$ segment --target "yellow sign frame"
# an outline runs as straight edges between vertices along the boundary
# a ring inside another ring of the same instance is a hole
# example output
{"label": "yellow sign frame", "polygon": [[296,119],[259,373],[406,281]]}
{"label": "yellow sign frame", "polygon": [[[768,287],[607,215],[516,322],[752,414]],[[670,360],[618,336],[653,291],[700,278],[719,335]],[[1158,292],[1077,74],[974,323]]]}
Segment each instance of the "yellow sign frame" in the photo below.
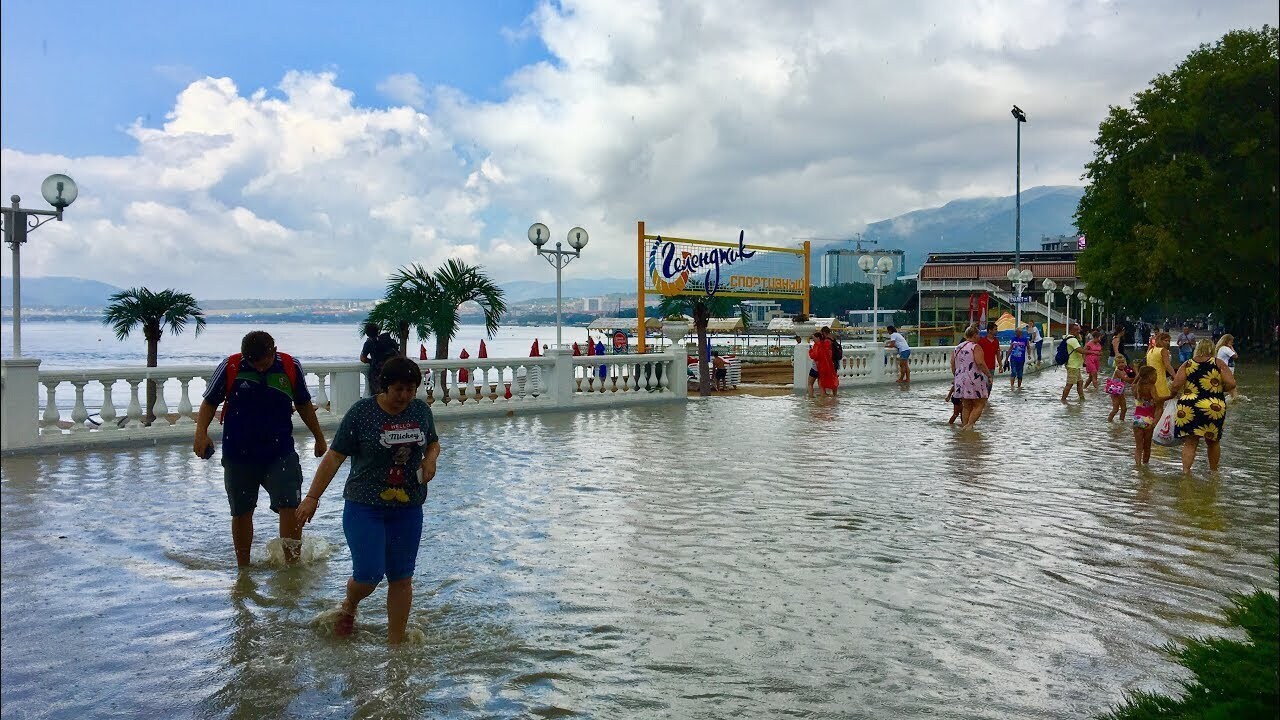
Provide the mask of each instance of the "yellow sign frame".
{"label": "yellow sign frame", "polygon": [[[781,296],[765,292],[716,292],[716,296],[736,298],[771,297],[782,297],[802,300],[803,313],[808,314],[810,309],[811,278],[810,261],[811,244],[806,240],[800,248],[788,248],[751,244],[744,244],[645,234],[645,221],[637,221],[637,328],[643,328],[645,324],[646,275],[645,248],[646,240],[656,240],[660,238],[673,243],[680,243],[711,247],[738,248],[799,255],[803,258],[803,295],[799,299],[792,295]],[[639,332],[637,340],[638,353],[646,352],[646,338],[644,332]]]}

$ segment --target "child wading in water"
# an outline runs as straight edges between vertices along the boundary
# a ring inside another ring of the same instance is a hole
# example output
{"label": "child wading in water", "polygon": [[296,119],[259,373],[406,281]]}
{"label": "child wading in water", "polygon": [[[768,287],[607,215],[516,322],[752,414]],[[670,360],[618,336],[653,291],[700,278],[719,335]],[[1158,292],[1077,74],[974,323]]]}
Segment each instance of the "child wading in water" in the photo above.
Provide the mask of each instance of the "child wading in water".
{"label": "child wading in water", "polygon": [[952,426],[961,415],[963,407],[963,402],[961,398],[954,397],[954,383],[947,392],[946,400],[951,402],[953,405],[953,412],[947,424]]}
{"label": "child wading in water", "polygon": [[1133,390],[1136,404],[1132,422],[1135,441],[1135,463],[1141,466],[1148,465],[1150,457],[1154,428],[1157,421],[1156,410],[1160,398],[1156,395],[1157,372],[1153,366],[1144,366],[1138,373],[1138,378]]}
{"label": "child wading in water", "polygon": [[1105,390],[1107,394],[1111,395],[1112,405],[1111,411],[1107,418],[1108,422],[1112,422],[1118,412],[1121,424],[1126,420],[1127,404],[1125,395],[1127,388],[1136,379],[1137,374],[1132,367],[1128,365],[1124,355],[1114,355],[1115,368],[1111,377],[1105,384]]}

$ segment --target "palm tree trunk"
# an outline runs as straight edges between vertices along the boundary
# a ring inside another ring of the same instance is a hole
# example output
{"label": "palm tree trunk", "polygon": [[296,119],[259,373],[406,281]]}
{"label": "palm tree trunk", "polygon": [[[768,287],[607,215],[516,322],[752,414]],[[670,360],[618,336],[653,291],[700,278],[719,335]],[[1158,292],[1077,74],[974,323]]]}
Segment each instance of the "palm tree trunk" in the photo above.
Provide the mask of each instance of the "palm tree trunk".
{"label": "palm tree trunk", "polygon": [[[157,395],[157,383],[153,380],[147,380],[147,400],[145,418],[145,425],[151,425],[154,421],[156,416],[153,411]],[[148,338],[147,363],[147,367],[158,367],[158,339],[152,339]]]}
{"label": "palm tree trunk", "polygon": [[448,358],[449,350],[449,339],[447,334],[441,332],[437,332],[436,341],[435,359],[439,360]]}
{"label": "palm tree trunk", "polygon": [[707,354],[708,343],[707,338],[707,318],[698,318],[698,395],[708,397],[712,391],[712,379],[708,373]]}

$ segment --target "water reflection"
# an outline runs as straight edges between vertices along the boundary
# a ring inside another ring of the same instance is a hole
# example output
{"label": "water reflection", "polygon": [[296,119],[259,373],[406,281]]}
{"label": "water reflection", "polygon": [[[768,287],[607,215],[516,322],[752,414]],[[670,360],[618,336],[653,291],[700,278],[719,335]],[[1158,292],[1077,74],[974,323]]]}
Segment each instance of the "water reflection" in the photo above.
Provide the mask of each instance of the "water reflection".
{"label": "water reflection", "polygon": [[[311,621],[337,603],[349,565],[336,498],[323,503],[310,533],[334,546],[329,557],[295,568],[234,570],[220,470],[180,446],[5,459],[0,494],[4,656],[1,690],[6,711],[69,718],[116,712],[145,716],[267,717],[606,717],[847,716],[852,708],[867,716],[1040,717],[1086,716],[1118,698],[1122,688],[1164,688],[1176,676],[1156,648],[1176,636],[1215,632],[1222,592],[1270,582],[1280,503],[1274,378],[1248,389],[1255,401],[1231,407],[1220,474],[1182,478],[1175,449],[1155,448],[1150,469],[1133,468],[1131,432],[1105,422],[1106,396],[1065,408],[1056,401],[1061,377],[1030,377],[1021,396],[1000,390],[975,433],[948,427],[939,385],[852,389],[837,399],[721,398],[668,407],[451,422],[441,428],[446,448],[429,500],[410,626],[424,631],[423,644],[385,648],[385,588],[369,598],[352,640],[328,638]],[[76,677],[73,688],[54,687],[50,677]],[[263,506],[259,526],[273,525]]]}

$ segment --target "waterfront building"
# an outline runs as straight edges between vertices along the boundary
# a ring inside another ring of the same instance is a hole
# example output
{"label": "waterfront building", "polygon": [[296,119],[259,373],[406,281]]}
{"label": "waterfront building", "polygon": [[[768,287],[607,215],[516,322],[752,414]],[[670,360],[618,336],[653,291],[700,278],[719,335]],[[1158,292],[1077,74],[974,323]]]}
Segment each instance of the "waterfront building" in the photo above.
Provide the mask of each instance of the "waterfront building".
{"label": "waterfront building", "polygon": [[[953,345],[960,341],[965,326],[971,321],[970,309],[973,299],[985,293],[988,300],[987,318],[994,320],[1004,311],[1014,312],[1013,289],[1005,273],[1014,266],[1014,252],[953,252],[929,254],[920,269],[917,282],[917,294],[904,310],[915,312],[924,345]],[[1058,334],[1065,320],[1065,301],[1061,292],[1055,293],[1052,311],[1044,303],[1045,295],[1041,284],[1044,279],[1053,279],[1060,287],[1071,284],[1077,292],[1086,287],[1078,276],[1076,259],[1079,251],[1073,248],[1068,250],[1028,251],[1021,252],[1021,267],[1034,273],[1032,283],[1022,293],[1031,300],[1022,304],[1022,320],[1039,324],[1044,332],[1046,319],[1051,315],[1053,334]],[[1078,317],[1074,304],[1071,315]]]}

